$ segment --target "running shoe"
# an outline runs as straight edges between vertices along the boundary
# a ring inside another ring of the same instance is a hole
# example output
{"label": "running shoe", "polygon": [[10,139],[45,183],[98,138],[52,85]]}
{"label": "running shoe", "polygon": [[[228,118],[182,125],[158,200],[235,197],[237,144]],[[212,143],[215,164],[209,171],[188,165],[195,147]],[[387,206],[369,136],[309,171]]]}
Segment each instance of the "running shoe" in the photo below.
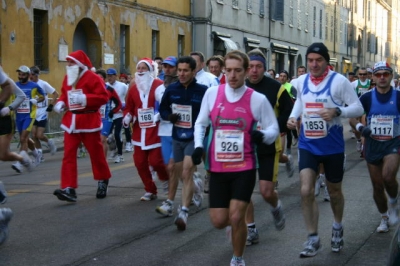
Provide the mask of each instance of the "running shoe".
{"label": "running shoe", "polygon": [[351,131],[352,132],[351,135],[351,139],[355,139],[356,138],[354,133],[355,132]]}
{"label": "running shoe", "polygon": [[283,212],[282,207],[280,200],[279,199],[278,204],[279,208],[277,210],[273,211],[271,211],[271,213],[274,219],[274,223],[277,230],[279,231],[284,229],[285,225],[285,216]]}
{"label": "running shoe", "polygon": [[56,189],[53,194],[53,195],[57,196],[58,199],[62,201],[72,202],[76,202],[77,201],[77,197],[76,194],[75,189],[71,188],[67,188],[63,189]]}
{"label": "running shoe", "polygon": [[96,194],[96,198],[101,199],[106,197],[107,196],[108,186],[108,180],[103,180],[98,182],[98,188]]}
{"label": "running shoe", "polygon": [[170,200],[166,200],[164,201],[163,201],[161,206],[157,206],[156,208],[156,212],[166,217],[169,217],[173,215],[173,212],[174,208],[173,204]]}
{"label": "running shoe", "polygon": [[129,142],[127,142],[125,146],[125,151],[128,152],[132,152],[133,151],[133,147],[131,143]]}
{"label": "running shoe", "polygon": [[16,163],[12,164],[12,169],[14,169],[17,173],[21,173],[23,172],[23,168],[22,164],[18,161]]}
{"label": "running shoe", "polygon": [[343,237],[343,227],[342,227],[339,229],[332,228],[332,235],[331,244],[331,248],[333,252],[339,252],[342,248],[344,244]]}
{"label": "running shoe", "polygon": [[232,258],[230,264],[230,266],[245,266],[245,262],[244,259]]}
{"label": "running shoe", "polygon": [[36,168],[39,164],[40,164],[42,156],[42,151],[38,151],[36,156],[34,156],[34,160],[33,162]]}
{"label": "running shoe", "polygon": [[165,181],[161,181],[162,185],[162,188],[165,195],[168,195],[169,191],[169,181],[167,180]]}
{"label": "running shoe", "polygon": [[311,257],[315,256],[321,248],[320,240],[315,241],[309,238],[304,244],[303,243],[304,248],[302,252],[300,252],[300,258]]}
{"label": "running shoe", "polygon": [[314,194],[316,198],[320,193],[320,188],[322,187],[321,184],[321,175],[318,175],[316,179],[315,186],[315,190]]}
{"label": "running shoe", "polygon": [[199,172],[195,172],[193,175],[194,189],[193,200],[192,198],[194,205],[198,208],[200,208],[202,204],[203,198],[203,190],[204,190],[203,186],[203,182],[202,180]]}
{"label": "running shoe", "polygon": [[4,204],[7,200],[7,193],[4,186],[2,182],[0,180],[0,204]]}
{"label": "running shoe", "polygon": [[0,211],[0,245],[4,243],[7,239],[9,234],[8,224],[11,219],[13,215],[13,213],[11,209],[7,208],[1,208]]}
{"label": "running shoe", "polygon": [[187,220],[188,216],[188,211],[187,211],[180,209],[178,215],[176,217],[174,222],[177,227],[178,230],[183,231],[186,229]]}
{"label": "running shoe", "polygon": [[286,164],[286,170],[289,178],[293,176],[294,172],[294,168],[293,157],[290,155],[288,155],[288,162]]}
{"label": "running shoe", "polygon": [[157,199],[157,195],[149,192],[147,192],[139,199],[142,201],[149,201]]}
{"label": "running shoe", "polygon": [[114,160],[117,155],[117,150],[112,150],[114,151],[111,151],[109,156],[108,159],[109,160]]}
{"label": "running shoe", "polygon": [[259,242],[259,236],[257,228],[255,228],[247,227],[247,233],[246,246],[250,246],[254,244],[258,244]]}
{"label": "running shoe", "polygon": [[379,233],[384,233],[389,231],[389,218],[387,217],[382,217],[380,224],[377,228],[376,231]]}
{"label": "running shoe", "polygon": [[324,189],[324,201],[329,202],[330,202],[330,197],[329,192],[327,186],[325,186]]}
{"label": "running shoe", "polygon": [[397,202],[393,204],[390,204],[389,209],[389,223],[391,226],[396,225],[399,221],[399,208]]}
{"label": "running shoe", "polygon": [[124,161],[124,159],[122,155],[116,155],[115,158],[114,163],[119,163]]}
{"label": "running shoe", "polygon": [[29,156],[26,151],[21,151],[20,154],[23,158],[23,160],[22,165],[30,172],[32,171],[33,167],[32,161],[31,160]]}
{"label": "running shoe", "polygon": [[357,152],[361,152],[362,150],[362,144],[361,140],[357,140],[356,144],[356,148]]}
{"label": "running shoe", "polygon": [[49,139],[48,143],[50,150],[51,155],[54,155],[56,153],[57,149],[56,145],[55,144],[53,139]]}

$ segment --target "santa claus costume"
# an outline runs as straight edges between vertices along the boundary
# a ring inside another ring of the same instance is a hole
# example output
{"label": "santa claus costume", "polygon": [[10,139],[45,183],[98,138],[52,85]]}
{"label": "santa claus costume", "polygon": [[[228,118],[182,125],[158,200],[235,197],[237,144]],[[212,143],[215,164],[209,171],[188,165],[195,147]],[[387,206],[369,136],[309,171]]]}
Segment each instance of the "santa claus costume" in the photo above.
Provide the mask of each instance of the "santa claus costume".
{"label": "santa claus costume", "polygon": [[67,56],[67,74],[64,78],[62,85],[61,94],[54,108],[56,112],[66,111],[62,119],[61,128],[65,131],[64,136],[64,156],[62,161],[61,174],[61,189],[54,190],[54,194],[61,200],[72,202],[76,202],[76,194],[75,190],[78,186],[77,177],[77,160],[76,155],[79,144],[82,142],[89,153],[91,162],[94,179],[98,181],[97,199],[106,197],[108,181],[111,175],[103,150],[100,135],[100,131],[102,128],[101,116],[99,110],[101,106],[107,103],[108,99],[108,94],[103,80],[90,70],[92,67],[90,60],[83,51],[79,50],[71,53]]}
{"label": "santa claus costume", "polygon": [[[143,201],[153,200],[157,198],[157,188],[153,180],[149,166],[150,165],[157,174],[159,179],[163,182],[163,189],[168,193],[168,179],[169,177],[164,164],[161,151],[161,141],[158,135],[159,114],[156,114],[155,101],[155,89],[164,82],[156,78],[156,70],[151,59],[145,57],[137,63],[137,71],[135,75],[135,83],[129,90],[126,100],[123,123],[125,127],[129,125],[130,121],[133,121],[133,126],[132,143],[135,147],[134,150],[133,159],[139,175],[143,182],[146,193],[141,199]],[[149,71],[142,70],[147,68]]]}

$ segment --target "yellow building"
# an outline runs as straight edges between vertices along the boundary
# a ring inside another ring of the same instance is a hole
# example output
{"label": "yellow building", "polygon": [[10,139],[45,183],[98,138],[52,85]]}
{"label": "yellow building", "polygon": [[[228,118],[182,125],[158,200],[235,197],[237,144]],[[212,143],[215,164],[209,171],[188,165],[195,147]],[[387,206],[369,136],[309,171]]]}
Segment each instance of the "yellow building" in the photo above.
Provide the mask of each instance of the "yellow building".
{"label": "yellow building", "polygon": [[190,0],[174,0],[171,6],[171,1],[143,0],[100,1],[96,0],[18,0],[3,0],[0,15],[1,30],[0,35],[0,57],[2,66],[12,79],[17,80],[16,70],[20,65],[39,66],[42,71],[41,78],[47,81],[59,90],[65,71],[65,56],[75,50],[81,49],[86,52],[96,68],[116,68],[119,73],[134,73],[137,62],[143,57],[167,56],[171,55],[178,56],[189,54],[192,46],[192,24],[190,20]]}

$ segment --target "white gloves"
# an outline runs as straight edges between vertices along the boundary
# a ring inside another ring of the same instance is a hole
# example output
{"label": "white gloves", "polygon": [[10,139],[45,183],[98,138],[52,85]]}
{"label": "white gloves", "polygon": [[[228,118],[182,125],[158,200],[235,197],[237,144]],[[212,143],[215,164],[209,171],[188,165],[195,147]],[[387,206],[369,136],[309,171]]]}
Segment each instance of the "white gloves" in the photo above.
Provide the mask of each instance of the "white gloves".
{"label": "white gloves", "polygon": [[132,121],[133,124],[136,120],[136,117],[131,117],[133,116],[129,113],[127,113],[123,119],[123,126],[126,128],[128,128],[131,121]]}
{"label": "white gloves", "polygon": [[153,119],[153,123],[158,123],[156,122],[160,121],[160,113],[156,113],[158,114],[155,114]]}
{"label": "white gloves", "polygon": [[7,107],[3,107],[0,112],[0,116],[6,116],[10,114],[10,109],[7,105]]}
{"label": "white gloves", "polygon": [[56,102],[58,103],[54,106],[53,110],[58,113],[60,113],[64,111],[65,104],[63,103],[65,102]]}
{"label": "white gloves", "polygon": [[84,94],[73,94],[71,97],[71,99],[72,103],[77,104],[81,104],[82,106],[86,106],[86,95]]}
{"label": "white gloves", "polygon": [[30,99],[30,101],[33,105],[37,105],[37,100],[35,99]]}

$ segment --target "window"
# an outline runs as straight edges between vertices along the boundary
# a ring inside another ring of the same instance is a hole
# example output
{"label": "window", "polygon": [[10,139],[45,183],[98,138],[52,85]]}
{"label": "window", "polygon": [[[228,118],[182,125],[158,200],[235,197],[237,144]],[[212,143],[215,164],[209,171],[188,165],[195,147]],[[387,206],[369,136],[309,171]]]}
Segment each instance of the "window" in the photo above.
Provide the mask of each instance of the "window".
{"label": "window", "polygon": [[334,37],[334,18],[335,17],[331,16],[330,31],[331,32],[330,35],[330,39],[333,43]]}
{"label": "window", "polygon": [[306,32],[308,32],[309,20],[309,16],[308,9],[309,11],[308,5],[309,7],[309,1],[307,0],[305,2],[305,11],[306,9],[305,16],[305,23],[304,28]]}
{"label": "window", "polygon": [[322,41],[323,36],[322,38],[323,34],[322,32],[323,26],[323,16],[322,9],[320,9],[319,16],[320,16],[319,23],[319,37]]}
{"label": "window", "polygon": [[48,13],[46,10],[42,10],[34,9],[34,48],[34,64],[39,67],[43,71],[49,71],[48,50]]}
{"label": "window", "polygon": [[325,28],[325,40],[328,40],[328,36],[329,30],[328,32],[329,18],[328,13],[326,13],[326,17]]}
{"label": "window", "polygon": [[129,71],[129,46],[130,48],[129,41],[129,33],[130,33],[129,29],[129,25],[125,25],[121,24],[120,27],[120,72],[123,73],[128,73]]}
{"label": "window", "polygon": [[159,56],[159,31],[153,30],[152,31],[152,58],[156,58],[154,57]]}
{"label": "window", "polygon": [[252,13],[252,0],[247,0],[247,8],[246,8],[248,13]]}
{"label": "window", "polygon": [[344,32],[345,30],[344,35],[344,43],[347,47],[348,43],[348,24],[346,23],[344,23]]}
{"label": "window", "polygon": [[271,19],[278,21],[284,21],[284,0],[277,0],[275,1],[270,1],[271,15]]}
{"label": "window", "polygon": [[339,40],[340,44],[343,44],[343,38],[344,40],[343,35],[343,21],[341,18],[340,22],[339,31]]}
{"label": "window", "polygon": [[368,1],[368,5],[367,10],[368,8],[367,13],[368,11],[367,17],[368,21],[370,21],[371,15],[371,3],[372,2]]}
{"label": "window", "polygon": [[232,7],[236,9],[240,8],[238,6],[238,0],[232,0]]}
{"label": "window", "polygon": [[297,21],[298,25],[298,29],[301,30],[302,23],[301,16],[301,0],[298,1],[298,6],[297,8],[298,12]]}
{"label": "window", "polygon": [[184,39],[185,36],[183,35],[178,35],[178,54],[177,52],[178,57],[180,57],[184,55],[185,44]]}
{"label": "window", "polygon": [[294,25],[294,15],[293,0],[290,0],[289,19],[289,25],[292,26]]}
{"label": "window", "polygon": [[264,18],[265,16],[265,5],[264,0],[260,0],[260,17]]}
{"label": "window", "polygon": [[313,10],[313,37],[316,37],[316,21],[317,17],[316,12],[316,8],[314,5]]}

